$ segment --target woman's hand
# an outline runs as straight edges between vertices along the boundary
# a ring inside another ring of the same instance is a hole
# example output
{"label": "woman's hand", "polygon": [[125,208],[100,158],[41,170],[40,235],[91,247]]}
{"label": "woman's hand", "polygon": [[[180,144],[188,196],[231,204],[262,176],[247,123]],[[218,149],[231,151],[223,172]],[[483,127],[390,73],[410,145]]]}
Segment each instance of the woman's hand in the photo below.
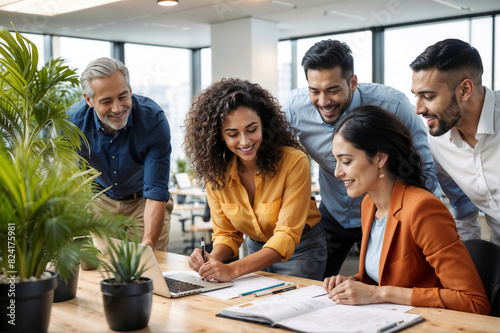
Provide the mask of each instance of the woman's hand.
{"label": "woman's hand", "polygon": [[329,278],[325,278],[323,285],[324,290],[328,293],[330,293],[335,287],[350,278],[340,275],[336,275],[338,276],[333,276]]}
{"label": "woman's hand", "polygon": [[[195,248],[190,256],[188,263],[190,268],[199,273],[200,268],[205,262],[203,259],[203,257],[201,249],[197,248]],[[207,261],[214,258],[207,252],[205,252],[205,260]]]}
{"label": "woman's hand", "polygon": [[205,261],[207,262],[203,261],[202,251],[197,248],[191,254],[188,262],[190,268],[199,273],[200,277],[208,281],[213,280],[221,282],[227,282],[232,280],[235,278],[234,273],[230,266],[231,265],[224,264],[216,259],[210,254],[207,252],[205,252]]}
{"label": "woman's hand", "polygon": [[211,258],[204,264],[200,268],[198,272],[201,277],[209,281],[214,280],[221,282],[228,282],[236,278],[234,271],[231,264],[225,264],[215,259]]}
{"label": "woman's hand", "polygon": [[328,291],[331,299],[338,304],[353,305],[380,303],[379,286],[370,285],[357,281],[342,277],[334,282],[330,283],[336,285]]}

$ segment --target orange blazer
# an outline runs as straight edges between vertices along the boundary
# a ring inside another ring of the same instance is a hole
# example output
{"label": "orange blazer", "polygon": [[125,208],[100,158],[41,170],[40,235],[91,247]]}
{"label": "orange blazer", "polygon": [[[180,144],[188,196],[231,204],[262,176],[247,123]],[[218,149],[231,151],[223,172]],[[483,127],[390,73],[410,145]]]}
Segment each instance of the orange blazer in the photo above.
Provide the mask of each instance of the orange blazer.
{"label": "orange blazer", "polygon": [[[454,220],[446,206],[433,194],[425,190],[396,181],[391,195],[391,199],[381,253],[379,271],[379,285],[386,285],[413,288],[410,305],[415,306],[443,308],[488,315],[490,307],[486,293],[479,275],[467,250],[458,237]],[[365,273],[365,260],[368,241],[376,207],[368,194],[363,200],[361,208],[361,220],[363,236],[360,253],[359,273],[354,276],[364,283],[377,284]]]}

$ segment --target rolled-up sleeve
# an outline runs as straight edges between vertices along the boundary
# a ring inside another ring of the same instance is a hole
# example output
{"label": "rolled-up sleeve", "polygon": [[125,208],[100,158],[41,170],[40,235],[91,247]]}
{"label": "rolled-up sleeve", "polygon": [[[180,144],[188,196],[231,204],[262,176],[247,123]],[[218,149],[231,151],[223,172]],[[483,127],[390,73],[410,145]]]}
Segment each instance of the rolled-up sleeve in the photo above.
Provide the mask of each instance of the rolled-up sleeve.
{"label": "rolled-up sleeve", "polygon": [[171,142],[170,129],[168,121],[164,113],[158,113],[157,116],[156,126],[151,131],[148,135],[148,139],[152,141],[151,145],[146,153],[146,157],[144,163],[144,185],[143,189],[144,193],[144,197],[158,201],[169,201],[170,195],[168,188],[170,170]]}

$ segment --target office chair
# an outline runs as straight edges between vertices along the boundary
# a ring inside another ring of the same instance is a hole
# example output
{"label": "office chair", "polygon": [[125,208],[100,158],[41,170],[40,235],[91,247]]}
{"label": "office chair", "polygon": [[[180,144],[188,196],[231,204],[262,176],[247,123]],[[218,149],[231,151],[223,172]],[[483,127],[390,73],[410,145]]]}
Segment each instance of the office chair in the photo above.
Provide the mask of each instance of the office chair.
{"label": "office chair", "polygon": [[[180,218],[179,221],[181,224],[181,228],[183,233],[191,233],[191,239],[186,241],[190,242],[190,245],[185,247],[184,252],[187,253],[191,252],[195,248],[200,246],[200,242],[201,238],[196,239],[196,232],[209,232],[209,239],[205,239],[206,242],[210,242],[212,230],[212,225],[211,223],[201,226],[196,226],[196,218],[201,218],[203,222],[210,222],[210,208],[207,201],[205,204],[204,212],[201,214],[194,214],[190,217]],[[191,218],[191,225],[187,228],[186,223]],[[206,248],[207,251],[211,252],[211,243]]]}
{"label": "office chair", "polygon": [[473,261],[480,276],[490,302],[490,316],[500,317],[500,246],[485,240],[479,239],[470,239],[463,242],[471,256]]}

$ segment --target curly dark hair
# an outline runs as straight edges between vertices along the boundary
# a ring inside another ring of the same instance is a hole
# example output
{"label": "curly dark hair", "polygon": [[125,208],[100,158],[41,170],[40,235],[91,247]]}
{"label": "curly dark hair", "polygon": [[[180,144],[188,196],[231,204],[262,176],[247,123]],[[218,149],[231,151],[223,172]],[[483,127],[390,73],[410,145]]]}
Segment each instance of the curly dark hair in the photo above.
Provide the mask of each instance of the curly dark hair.
{"label": "curly dark hair", "polygon": [[212,184],[212,189],[223,189],[225,185],[225,179],[228,168],[227,162],[231,161],[234,154],[226,148],[226,144],[222,139],[222,130],[225,120],[229,113],[240,107],[247,107],[255,111],[262,121],[263,138],[262,143],[258,151],[257,162],[258,172],[264,176],[274,177],[278,169],[278,163],[283,153],[280,147],[288,146],[303,150],[295,137],[293,129],[281,109],[277,99],[268,91],[264,89],[259,85],[241,79],[229,78],[215,83],[200,94],[190,108],[185,122],[186,134],[184,145],[186,154],[193,165],[199,179]]}

